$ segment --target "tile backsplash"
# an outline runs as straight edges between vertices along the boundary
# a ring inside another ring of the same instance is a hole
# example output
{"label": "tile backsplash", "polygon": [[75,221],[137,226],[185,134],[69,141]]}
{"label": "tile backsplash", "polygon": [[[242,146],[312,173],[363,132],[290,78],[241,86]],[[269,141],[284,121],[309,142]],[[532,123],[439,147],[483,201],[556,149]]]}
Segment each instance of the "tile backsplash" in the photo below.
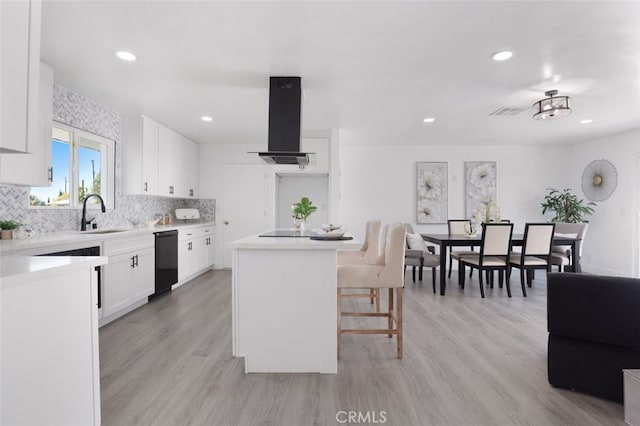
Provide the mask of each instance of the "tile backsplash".
{"label": "tile backsplash", "polygon": [[[102,213],[98,211],[89,213],[88,217],[96,216],[96,222],[100,228],[118,227],[136,225],[158,214],[173,213],[176,208],[198,208],[204,221],[215,221],[215,199],[179,199],[138,195],[122,195],[121,172],[121,152],[120,147],[121,127],[119,114],[76,93],[59,85],[54,86],[53,116],[55,120],[80,129],[85,130],[116,141],[116,190],[115,209]],[[30,229],[38,233],[78,230],[80,225],[81,209],[29,208],[28,203],[30,188],[11,185],[0,185],[0,220],[13,220],[23,224],[25,228]]]}

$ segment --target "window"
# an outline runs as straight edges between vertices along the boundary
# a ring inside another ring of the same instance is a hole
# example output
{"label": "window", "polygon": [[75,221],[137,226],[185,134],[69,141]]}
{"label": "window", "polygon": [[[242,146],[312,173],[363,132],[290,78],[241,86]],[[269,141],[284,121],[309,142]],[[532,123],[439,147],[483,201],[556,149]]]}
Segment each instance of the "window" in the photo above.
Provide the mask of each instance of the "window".
{"label": "window", "polygon": [[[81,208],[84,198],[89,194],[99,194],[104,200],[107,208],[113,208],[114,200],[114,169],[115,145],[114,141],[55,122],[52,129],[51,150],[52,184],[48,187],[31,187],[29,206],[34,207],[67,208]],[[96,196],[87,201],[87,207],[98,208],[100,203]]]}

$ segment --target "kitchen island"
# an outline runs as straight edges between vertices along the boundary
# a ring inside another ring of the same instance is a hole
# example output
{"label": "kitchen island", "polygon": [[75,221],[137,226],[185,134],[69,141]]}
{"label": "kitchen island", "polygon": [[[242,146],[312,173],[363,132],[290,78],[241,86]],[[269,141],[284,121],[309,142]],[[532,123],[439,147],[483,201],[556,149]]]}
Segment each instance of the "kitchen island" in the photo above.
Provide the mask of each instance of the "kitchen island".
{"label": "kitchen island", "polygon": [[337,249],[358,249],[361,244],[353,240],[332,240],[320,241],[302,237],[260,237],[256,235],[232,242],[233,256],[232,300],[233,346],[233,356],[245,357],[245,372],[304,372],[337,373]]}

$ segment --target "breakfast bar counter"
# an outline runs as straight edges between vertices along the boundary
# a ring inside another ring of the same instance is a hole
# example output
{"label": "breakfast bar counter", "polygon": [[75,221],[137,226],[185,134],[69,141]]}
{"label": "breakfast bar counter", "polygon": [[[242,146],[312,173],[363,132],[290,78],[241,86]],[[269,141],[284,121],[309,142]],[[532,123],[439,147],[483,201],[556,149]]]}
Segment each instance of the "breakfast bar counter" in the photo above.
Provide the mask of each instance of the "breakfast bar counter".
{"label": "breakfast bar counter", "polygon": [[302,372],[337,373],[337,249],[358,249],[361,244],[353,240],[313,240],[303,237],[261,237],[256,235],[232,242],[233,255],[232,274],[232,290],[233,356],[245,357],[245,372]]}

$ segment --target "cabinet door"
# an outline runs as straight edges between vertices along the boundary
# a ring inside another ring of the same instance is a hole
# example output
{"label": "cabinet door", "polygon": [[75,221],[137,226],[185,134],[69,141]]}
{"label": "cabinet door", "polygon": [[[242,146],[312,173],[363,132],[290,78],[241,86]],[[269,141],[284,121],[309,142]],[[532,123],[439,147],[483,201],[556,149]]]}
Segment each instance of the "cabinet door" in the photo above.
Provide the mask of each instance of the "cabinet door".
{"label": "cabinet door", "polygon": [[104,266],[104,282],[102,286],[103,297],[102,302],[103,316],[107,317],[129,306],[133,303],[133,291],[131,282],[132,270],[135,266],[133,253],[125,253],[120,255],[110,257],[108,264]]}
{"label": "cabinet door", "polygon": [[184,183],[182,186],[185,191],[184,198],[197,198],[199,190],[199,145],[185,138],[183,141],[184,143],[184,147],[183,151],[184,155],[182,163],[182,178]]}
{"label": "cabinet door", "polygon": [[158,143],[159,131],[159,127],[158,123],[144,116],[142,118],[142,145],[141,154],[142,158],[141,167],[142,183],[141,194],[158,195],[159,186],[158,179],[159,177],[158,172],[159,160],[158,156],[159,148]]}
{"label": "cabinet door", "polygon": [[178,249],[178,278],[180,282],[194,274],[197,267],[197,262],[196,239],[190,239],[179,242]]}
{"label": "cabinet door", "polygon": [[54,74],[52,68],[41,62],[40,67],[39,100],[39,111],[38,115],[39,127],[39,133],[28,140],[28,154],[0,154],[0,182],[28,186],[51,186],[51,150],[53,95]]}
{"label": "cabinet door", "polygon": [[155,287],[155,255],[153,247],[148,249],[140,250],[135,255],[135,266],[132,270],[133,302],[135,302],[145,298],[154,293]]}
{"label": "cabinet door", "polygon": [[198,238],[197,247],[197,254],[198,260],[197,271],[202,271],[207,269],[213,266],[213,249],[214,245],[213,240],[213,235],[207,235],[202,237]]}
{"label": "cabinet door", "polygon": [[180,135],[163,125],[159,125],[158,142],[158,178],[159,186],[158,195],[173,197],[177,197],[180,186],[179,177],[180,177],[181,161],[182,156],[180,148]]}
{"label": "cabinet door", "polygon": [[37,132],[37,124],[31,121],[37,119],[38,111],[39,64],[40,56],[40,15],[41,5],[39,0],[29,1],[0,1],[0,94],[2,92],[0,110],[0,151],[11,152],[27,152],[29,132]]}
{"label": "cabinet door", "polygon": [[211,234],[206,238],[208,239],[207,243],[206,268],[208,268],[213,267],[214,263],[214,243],[213,234]]}

